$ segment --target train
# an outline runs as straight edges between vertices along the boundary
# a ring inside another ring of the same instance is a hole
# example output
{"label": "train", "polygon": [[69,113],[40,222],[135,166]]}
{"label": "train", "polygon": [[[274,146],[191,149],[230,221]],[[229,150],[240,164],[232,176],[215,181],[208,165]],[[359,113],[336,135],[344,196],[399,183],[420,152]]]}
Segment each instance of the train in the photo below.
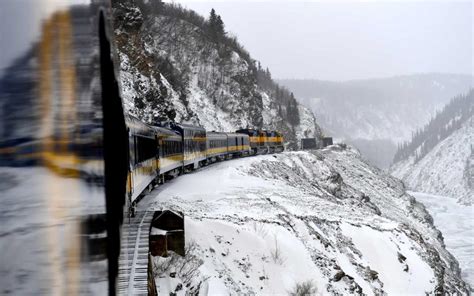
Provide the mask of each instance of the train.
{"label": "train", "polygon": [[[18,284],[14,279],[23,275],[25,262],[16,260],[18,254],[29,254],[27,263],[33,275],[43,275],[40,282],[33,277],[20,285],[47,294],[89,294],[94,293],[116,295],[119,286],[118,273],[125,268],[119,259],[121,250],[135,247],[122,237],[122,231],[130,226],[130,219],[125,219],[134,209],[144,192],[156,185],[189,171],[226,159],[283,151],[283,138],[279,132],[248,128],[230,132],[208,131],[201,127],[180,123],[168,122],[156,126],[145,123],[127,113],[121,92],[120,67],[114,34],[112,0],[55,1],[43,0],[29,1],[28,5],[16,0],[0,1],[0,8],[18,15],[11,17],[5,27],[23,28],[36,34],[18,34],[18,30],[6,30],[0,45],[2,50],[16,43],[14,54],[5,54],[0,71],[0,164],[1,186],[4,192],[4,223],[9,229],[1,243],[7,245],[3,256],[9,259],[0,271],[6,274],[3,290],[16,291]],[[26,224],[34,226],[26,234],[23,230]],[[24,23],[24,15],[28,15],[28,22]]]}
{"label": "train", "polygon": [[216,162],[236,158],[284,151],[284,137],[277,131],[250,129],[241,129],[234,132],[225,132],[207,131],[201,127],[192,125],[169,122],[155,126],[144,123],[132,115],[126,115],[126,124],[128,132],[129,152],[129,167],[127,179],[127,194],[129,209],[129,215],[133,216],[135,212],[135,207],[145,192],[150,190],[155,186],[184,173],[192,171]]}

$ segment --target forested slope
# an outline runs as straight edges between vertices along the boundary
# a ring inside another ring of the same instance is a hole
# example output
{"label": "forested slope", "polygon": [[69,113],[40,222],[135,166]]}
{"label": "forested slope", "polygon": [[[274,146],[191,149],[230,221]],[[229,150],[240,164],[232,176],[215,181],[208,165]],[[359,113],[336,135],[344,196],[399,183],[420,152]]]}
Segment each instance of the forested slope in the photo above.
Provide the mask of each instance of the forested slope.
{"label": "forested slope", "polygon": [[291,93],[274,82],[268,69],[263,69],[238,42],[235,37],[226,32],[221,17],[213,10],[207,19],[177,5],[150,1],[146,4],[140,1],[121,0],[115,3],[114,12],[116,20],[116,35],[121,65],[121,79],[125,104],[128,111],[146,121],[152,123],[168,120],[198,124],[209,130],[231,131],[248,127],[281,130],[291,147],[296,147],[299,137],[319,137],[320,131],[312,112],[299,105]]}

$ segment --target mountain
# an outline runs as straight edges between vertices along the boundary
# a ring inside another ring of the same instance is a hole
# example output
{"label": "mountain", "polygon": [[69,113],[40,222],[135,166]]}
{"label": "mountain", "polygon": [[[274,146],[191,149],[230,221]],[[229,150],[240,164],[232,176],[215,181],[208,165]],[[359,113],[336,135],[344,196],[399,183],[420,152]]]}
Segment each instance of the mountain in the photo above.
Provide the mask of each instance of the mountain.
{"label": "mountain", "polygon": [[178,178],[152,192],[143,199],[142,209],[154,210],[171,209],[185,213],[187,255],[183,257],[172,255],[166,258],[155,257],[155,279],[160,293],[219,295],[229,294],[298,295],[312,294],[319,295],[382,295],[469,294],[469,287],[461,278],[457,261],[445,248],[442,235],[433,225],[432,219],[423,206],[407,193],[402,182],[367,164],[356,150],[344,145],[334,145],[329,148],[312,152],[286,152],[278,154],[244,158],[223,162]]}
{"label": "mountain", "polygon": [[278,80],[278,82],[287,87],[293,92],[300,102],[309,107],[315,114],[321,127],[330,135],[355,145],[370,162],[382,168],[388,168],[396,151],[398,143],[409,140],[413,131],[424,126],[435,113],[443,107],[454,96],[467,91],[472,85],[472,77],[468,75],[444,74],[420,74],[377,79],[357,80],[342,82],[333,82],[314,80]]}
{"label": "mountain", "polygon": [[215,11],[206,19],[192,11],[175,4],[167,4],[156,1],[136,1],[122,0],[114,2],[115,32],[121,66],[121,74],[122,94],[127,111],[150,123],[157,123],[170,120],[201,125],[208,130],[231,131],[248,127],[254,128],[275,129],[282,132],[291,149],[297,147],[298,139],[302,137],[320,137],[321,132],[312,113],[298,103],[290,92],[273,81],[270,72],[261,68],[260,64],[251,58],[248,52],[229,33],[225,32],[222,19]]}
{"label": "mountain", "polygon": [[391,169],[391,173],[405,182],[412,190],[454,198],[463,204],[472,205],[474,194],[474,93],[472,89],[468,94],[456,97],[423,128],[414,134],[412,140],[400,146],[395,156],[395,163]]}

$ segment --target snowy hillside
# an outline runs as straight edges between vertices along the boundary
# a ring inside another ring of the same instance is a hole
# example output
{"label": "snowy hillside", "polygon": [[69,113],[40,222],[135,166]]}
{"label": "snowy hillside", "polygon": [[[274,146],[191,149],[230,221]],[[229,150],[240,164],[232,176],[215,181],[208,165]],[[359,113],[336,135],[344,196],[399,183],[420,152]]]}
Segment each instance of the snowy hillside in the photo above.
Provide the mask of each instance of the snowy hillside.
{"label": "snowy hillside", "polygon": [[315,114],[321,127],[332,135],[356,146],[370,162],[382,168],[386,168],[390,165],[398,143],[409,140],[415,130],[422,127],[454,96],[467,91],[472,87],[472,77],[468,75],[442,74],[421,74],[387,78],[338,82],[334,82],[314,80],[279,80],[278,82],[289,88],[302,103],[310,108]]}
{"label": "snowy hillside", "polygon": [[116,2],[114,11],[117,27],[115,31],[121,65],[122,92],[127,111],[148,122],[154,123],[165,120],[171,120],[201,125],[208,130],[231,131],[248,127],[254,128],[275,129],[281,131],[291,147],[295,147],[300,137],[319,137],[321,133],[313,114],[307,109],[299,105],[290,92],[279,87],[271,78],[271,73],[263,71],[260,66],[238,42],[221,28],[221,32],[217,33],[211,21],[189,10],[170,4],[132,2],[123,0]]}
{"label": "snowy hillside", "polygon": [[473,204],[474,192],[474,117],[471,117],[457,130],[448,137],[439,143],[425,156],[415,163],[415,156],[411,156],[407,159],[396,163],[391,169],[391,174],[403,180],[408,187],[416,191],[451,197],[457,199],[460,203],[468,205]]}
{"label": "snowy hillside", "polygon": [[433,226],[431,216],[409,195],[405,193],[402,183],[365,163],[355,150],[341,146],[333,146],[319,152],[291,152],[226,161],[180,177],[156,189],[143,199],[142,209],[171,209],[183,211],[185,215],[187,254],[185,258],[174,256],[165,259],[156,256],[155,261],[166,268],[156,268],[156,281],[160,293],[176,292],[178,296],[197,290],[206,294],[285,294],[300,291],[322,295],[360,294],[373,295],[419,295],[441,293],[468,293],[468,287],[460,278],[458,263],[445,249],[441,233]]}

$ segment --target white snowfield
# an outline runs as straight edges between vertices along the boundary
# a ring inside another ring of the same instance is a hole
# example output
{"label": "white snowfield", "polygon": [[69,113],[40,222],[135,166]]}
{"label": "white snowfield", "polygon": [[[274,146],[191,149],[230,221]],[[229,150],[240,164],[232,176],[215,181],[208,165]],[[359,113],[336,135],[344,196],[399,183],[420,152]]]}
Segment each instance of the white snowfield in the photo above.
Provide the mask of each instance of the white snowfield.
{"label": "white snowfield", "polygon": [[392,175],[402,179],[409,188],[416,191],[438,195],[452,197],[462,204],[468,205],[472,204],[474,196],[474,184],[468,185],[468,175],[474,174],[471,170],[474,165],[474,160],[471,154],[471,147],[474,147],[474,118],[471,118],[463,124],[463,126],[437,145],[425,156],[418,163],[414,163],[414,157],[398,163],[391,168]]}
{"label": "white snowfield", "polygon": [[355,150],[341,146],[332,146],[327,149],[315,152],[287,152],[279,154],[250,157],[223,162],[180,177],[156,189],[142,201],[141,208],[170,209],[184,211],[185,218],[187,254],[184,259],[173,256],[166,258],[156,257],[154,262],[167,267],[155,272],[159,292],[167,295],[171,292],[181,295],[195,291],[210,295],[243,294],[272,295],[286,295],[304,287],[307,292],[319,295],[360,294],[375,295],[419,295],[441,293],[456,294],[468,294],[469,287],[461,280],[458,264],[454,258],[444,247],[441,234],[432,224],[432,220],[425,208],[406,193],[401,182],[366,164]]}

